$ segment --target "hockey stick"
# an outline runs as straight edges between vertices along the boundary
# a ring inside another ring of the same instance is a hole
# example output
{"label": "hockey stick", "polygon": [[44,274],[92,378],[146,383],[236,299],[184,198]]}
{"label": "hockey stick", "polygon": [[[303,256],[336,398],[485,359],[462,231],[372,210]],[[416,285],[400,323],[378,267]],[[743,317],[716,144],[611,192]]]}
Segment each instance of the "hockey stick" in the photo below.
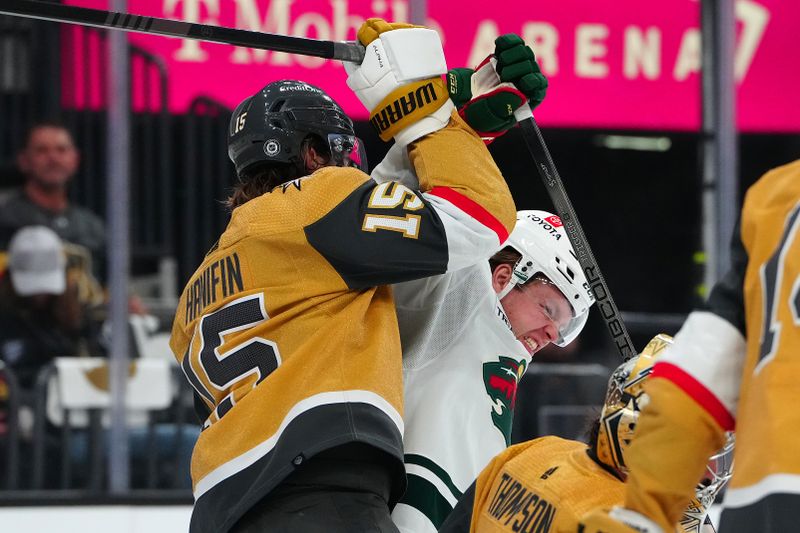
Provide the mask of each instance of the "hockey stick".
{"label": "hockey stick", "polygon": [[0,0],[0,14],[17,16],[103,28],[192,39],[302,55],[360,63],[363,59],[365,51],[363,46],[355,42],[327,41],[257,32],[225,27],[213,26],[166,19],[43,2],[34,0]]}
{"label": "hockey stick", "polygon": [[529,106],[525,104],[515,112],[525,143],[534,161],[557,213],[561,219],[565,229],[596,300],[597,306],[621,356],[625,362],[637,354],[621,315],[612,297],[604,277],[597,263],[560,177],[539,128],[534,119]]}
{"label": "hockey stick", "polygon": [[[258,32],[136,15],[30,0],[2,0],[0,7],[1,14],[111,29],[192,39],[359,63],[363,60],[365,49],[360,43],[327,41]],[[556,210],[560,217],[593,292],[606,325],[622,357],[627,360],[636,354],[630,337],[588,243],[538,127],[527,105],[515,112],[525,141]]]}

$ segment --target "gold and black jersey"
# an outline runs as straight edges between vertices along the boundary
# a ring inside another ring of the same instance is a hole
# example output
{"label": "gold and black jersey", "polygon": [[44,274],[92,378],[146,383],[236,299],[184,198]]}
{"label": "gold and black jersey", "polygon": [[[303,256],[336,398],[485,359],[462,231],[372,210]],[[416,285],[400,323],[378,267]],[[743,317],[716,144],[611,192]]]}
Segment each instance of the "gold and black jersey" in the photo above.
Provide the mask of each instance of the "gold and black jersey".
{"label": "gold and black jersey", "polygon": [[733,243],[731,269],[712,291],[705,309],[692,313],[658,363],[646,388],[651,398],[637,425],[637,436],[625,457],[631,470],[625,505],[654,519],[663,526],[675,520],[704,470],[709,457],[724,443],[723,431],[735,430],[734,473],[726,492],[719,532],[780,532],[796,530],[800,514],[800,430],[800,411],[794,407],[800,399],[797,384],[800,373],[800,204],[800,160],[770,171],[748,190]]}
{"label": "gold and black jersey", "polygon": [[747,261],[739,261],[744,306],[740,306],[747,342],[735,422],[736,436],[735,467],[726,500],[732,504],[726,511],[721,522],[721,531],[773,532],[796,530],[800,514],[800,414],[796,406],[800,398],[800,218],[800,160],[771,171],[750,188],[744,202],[741,223],[741,240]]}
{"label": "gold and black jersey", "polygon": [[614,506],[622,503],[624,495],[624,483],[589,455],[589,448],[582,442],[547,436],[513,446],[494,458],[481,473],[440,529],[440,533],[535,533],[578,532],[578,519],[593,508]]}
{"label": "gold and black jersey", "polygon": [[[401,349],[391,289],[387,284],[436,274],[464,266],[466,256],[475,262],[487,259],[511,231],[516,212],[507,187],[481,140],[455,114],[449,126],[412,144],[408,152],[420,180],[420,192],[391,181],[380,185],[355,168],[327,167],[237,207],[225,232],[187,283],[178,306],[171,339],[172,348],[207,415],[191,460],[195,502],[190,531],[222,533],[298,466],[324,449],[355,441],[369,444],[402,461],[402,392]],[[391,498],[399,497],[405,480],[398,479]]]}

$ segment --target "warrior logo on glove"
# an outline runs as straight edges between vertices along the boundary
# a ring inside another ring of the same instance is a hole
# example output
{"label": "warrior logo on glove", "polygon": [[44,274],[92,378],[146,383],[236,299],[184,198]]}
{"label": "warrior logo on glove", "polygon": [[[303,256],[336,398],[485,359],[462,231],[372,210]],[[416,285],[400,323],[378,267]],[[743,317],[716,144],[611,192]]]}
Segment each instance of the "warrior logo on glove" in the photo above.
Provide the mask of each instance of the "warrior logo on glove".
{"label": "warrior logo on glove", "polygon": [[[370,122],[380,136],[386,131],[400,123],[405,118],[418,110],[428,106],[433,107],[432,111],[440,107],[446,97],[443,85],[435,80],[425,80],[401,88],[401,95],[395,99],[395,93],[390,94],[387,98],[391,102],[371,116]],[[392,136],[388,133],[387,137]]]}

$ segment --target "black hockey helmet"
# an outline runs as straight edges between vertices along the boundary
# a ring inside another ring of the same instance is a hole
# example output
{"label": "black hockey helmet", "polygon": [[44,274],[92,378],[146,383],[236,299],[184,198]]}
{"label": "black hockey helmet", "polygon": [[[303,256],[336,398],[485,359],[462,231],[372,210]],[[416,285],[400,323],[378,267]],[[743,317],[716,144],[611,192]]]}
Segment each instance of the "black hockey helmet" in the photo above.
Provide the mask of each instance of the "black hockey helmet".
{"label": "black hockey helmet", "polygon": [[307,83],[295,80],[282,80],[268,84],[257,93],[241,102],[234,111],[230,122],[228,136],[228,153],[240,177],[249,168],[259,163],[272,162],[301,165],[300,148],[303,141],[309,134],[316,134],[330,145],[332,164],[339,166],[357,166],[366,172],[367,164],[362,142],[355,135],[352,121],[335,101],[322,90]]}

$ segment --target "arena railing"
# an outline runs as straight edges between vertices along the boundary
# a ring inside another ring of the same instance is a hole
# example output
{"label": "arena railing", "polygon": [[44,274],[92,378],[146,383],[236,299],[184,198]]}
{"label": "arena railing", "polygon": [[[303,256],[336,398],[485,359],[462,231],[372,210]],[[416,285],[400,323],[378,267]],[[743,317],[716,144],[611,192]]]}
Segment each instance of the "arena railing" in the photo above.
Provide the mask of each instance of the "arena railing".
{"label": "arena railing", "polygon": [[[43,491],[58,493],[57,497],[67,500],[72,497],[101,499],[106,496],[107,404],[110,395],[102,390],[104,361],[85,358],[66,358],[67,365],[52,363],[42,369],[37,376],[33,390],[27,397],[8,368],[0,370],[9,389],[5,407],[8,429],[0,438],[4,472],[0,494],[0,503],[10,499],[17,501],[39,498]],[[138,405],[129,407],[129,437],[133,478],[131,495],[144,493],[157,498],[160,494],[186,502],[191,500],[189,462],[193,446],[199,433],[199,426],[193,414],[193,398],[182,374],[174,362],[151,358],[139,358],[137,371],[132,372],[129,384],[133,391],[146,387],[147,395],[139,395],[134,401]],[[29,413],[25,431],[21,431],[19,412],[23,409]],[[76,388],[75,375],[86,377]],[[88,386],[88,395],[79,390]],[[160,383],[160,393],[154,389]],[[135,384],[136,372],[140,381]]]}
{"label": "arena railing", "polygon": [[[131,245],[134,271],[158,271],[160,260],[173,255],[175,201],[175,155],[173,151],[173,118],[169,110],[169,78],[167,68],[161,58],[139,47],[130,45],[131,142],[130,146],[131,176],[131,203],[136,206],[131,212]],[[61,29],[64,37],[63,71],[68,74],[62,82],[64,114],[76,136],[77,143],[83,154],[83,164],[71,192],[75,201],[104,216],[106,209],[106,132],[107,128],[106,113],[108,65],[107,61],[107,31],[64,24]]]}
{"label": "arena railing", "polygon": [[22,134],[29,123],[54,115],[60,108],[60,92],[52,89],[59,86],[60,56],[51,52],[58,49],[58,25],[54,23],[39,22],[10,16],[0,16],[0,187],[8,187],[18,184],[21,178],[13,169],[13,157],[22,146]]}
{"label": "arena railing", "polygon": [[178,235],[178,251],[180,278],[187,279],[228,224],[229,214],[222,202],[229,194],[234,182],[234,169],[227,156],[227,130],[232,110],[211,98],[201,97],[193,101],[183,121],[180,139],[182,143],[181,171],[177,188],[182,192],[182,203],[180,227]]}
{"label": "arena railing", "polygon": [[[598,363],[536,363],[535,359],[520,382],[517,395],[512,438],[515,443],[546,435],[554,434],[569,439],[580,438],[593,415],[598,413],[604,399],[607,382],[611,372],[610,368]],[[553,417],[557,415],[561,418],[556,422]]]}
{"label": "arena railing", "polygon": [[[0,15],[0,190],[20,185],[23,178],[13,164],[22,144],[24,133],[31,124],[43,120],[61,120],[69,127],[82,154],[81,165],[70,189],[71,200],[104,217],[106,209],[106,109],[108,73],[106,32],[98,29]],[[130,48],[131,138],[132,189],[131,200],[137,206],[132,212],[132,241],[133,271],[156,272],[161,262],[172,257],[175,232],[173,215],[177,207],[174,182],[176,156],[173,152],[173,119],[168,107],[169,77],[164,60],[133,44]]]}
{"label": "arena railing", "polygon": [[0,433],[0,453],[6,457],[0,457],[0,462],[3,466],[4,472],[2,478],[2,488],[6,490],[13,490],[17,488],[19,483],[19,474],[20,456],[19,449],[20,443],[19,418],[20,390],[15,373],[0,360],[0,389],[4,389],[0,395],[0,426],[5,426],[4,431]]}

